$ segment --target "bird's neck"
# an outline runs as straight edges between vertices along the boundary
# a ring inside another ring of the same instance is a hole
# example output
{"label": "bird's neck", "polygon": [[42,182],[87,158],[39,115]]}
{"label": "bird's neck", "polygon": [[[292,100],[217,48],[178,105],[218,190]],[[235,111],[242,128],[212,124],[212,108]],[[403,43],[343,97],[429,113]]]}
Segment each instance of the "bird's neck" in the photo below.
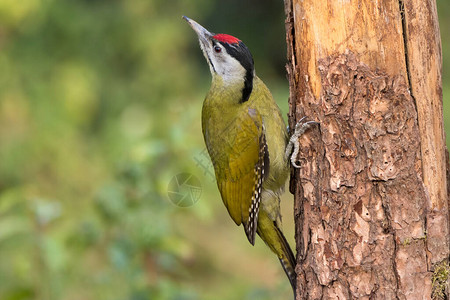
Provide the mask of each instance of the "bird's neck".
{"label": "bird's neck", "polygon": [[241,104],[249,99],[251,93],[253,89],[253,74],[251,78],[241,77],[223,77],[216,74],[212,77],[212,82],[210,90],[209,95],[214,98],[218,101],[223,102],[230,105],[233,104]]}

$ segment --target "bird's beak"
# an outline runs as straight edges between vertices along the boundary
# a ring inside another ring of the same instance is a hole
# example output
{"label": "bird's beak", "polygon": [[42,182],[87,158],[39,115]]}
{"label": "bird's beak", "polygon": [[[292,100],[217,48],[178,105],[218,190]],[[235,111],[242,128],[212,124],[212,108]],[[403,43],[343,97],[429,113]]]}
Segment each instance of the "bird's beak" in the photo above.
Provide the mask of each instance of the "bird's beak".
{"label": "bird's beak", "polygon": [[183,16],[183,20],[184,18],[189,24],[192,28],[197,34],[200,41],[201,42],[205,44],[205,45],[208,44],[214,35],[214,34],[205,29],[205,28],[193,20],[185,16]]}

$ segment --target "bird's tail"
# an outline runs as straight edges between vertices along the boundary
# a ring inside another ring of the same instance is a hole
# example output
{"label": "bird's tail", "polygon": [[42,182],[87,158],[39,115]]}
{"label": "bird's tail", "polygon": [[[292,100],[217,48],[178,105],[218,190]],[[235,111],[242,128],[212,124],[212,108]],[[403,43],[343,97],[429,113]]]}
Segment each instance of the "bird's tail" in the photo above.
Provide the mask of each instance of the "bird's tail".
{"label": "bird's tail", "polygon": [[296,262],[295,257],[288,243],[281,230],[275,221],[271,220],[267,214],[264,210],[260,210],[258,222],[258,228],[257,230],[258,234],[273,252],[277,255],[284,270],[289,280],[295,295],[296,285],[296,275],[295,268]]}
{"label": "bird's tail", "polygon": [[295,257],[286,239],[281,231],[275,223],[274,225],[275,227],[279,238],[282,245],[282,255],[279,255],[279,259],[282,266],[289,280],[295,295],[296,285],[296,274],[295,270],[296,262]]}

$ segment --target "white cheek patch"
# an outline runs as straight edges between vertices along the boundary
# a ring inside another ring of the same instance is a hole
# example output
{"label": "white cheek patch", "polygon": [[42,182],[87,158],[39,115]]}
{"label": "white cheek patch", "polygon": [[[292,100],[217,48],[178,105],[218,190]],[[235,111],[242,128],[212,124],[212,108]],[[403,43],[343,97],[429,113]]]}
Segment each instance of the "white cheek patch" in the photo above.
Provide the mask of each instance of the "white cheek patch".
{"label": "white cheek patch", "polygon": [[212,60],[215,69],[218,75],[221,76],[225,84],[232,84],[238,82],[243,82],[246,74],[245,68],[241,65],[239,61],[231,56],[230,56],[225,53],[221,53],[213,56]]}
{"label": "white cheek patch", "polygon": [[207,47],[200,41],[200,46],[204,56],[208,63],[208,65],[210,69],[211,74],[217,73],[216,72],[213,62],[210,57],[212,57],[211,49],[210,49]]}

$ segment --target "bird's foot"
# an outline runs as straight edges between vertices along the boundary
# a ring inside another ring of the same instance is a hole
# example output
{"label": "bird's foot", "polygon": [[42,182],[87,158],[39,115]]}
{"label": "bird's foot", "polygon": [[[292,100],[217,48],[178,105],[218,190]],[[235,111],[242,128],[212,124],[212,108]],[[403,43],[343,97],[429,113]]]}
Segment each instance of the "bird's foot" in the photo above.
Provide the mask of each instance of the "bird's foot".
{"label": "bird's foot", "polygon": [[300,147],[299,138],[310,128],[314,125],[320,124],[318,122],[312,121],[305,121],[306,117],[302,117],[298,122],[295,127],[295,130],[293,134],[292,134],[286,147],[285,154],[285,158],[286,160],[290,159],[292,165],[296,168],[300,168],[300,165],[297,164],[297,158],[296,160]]}

